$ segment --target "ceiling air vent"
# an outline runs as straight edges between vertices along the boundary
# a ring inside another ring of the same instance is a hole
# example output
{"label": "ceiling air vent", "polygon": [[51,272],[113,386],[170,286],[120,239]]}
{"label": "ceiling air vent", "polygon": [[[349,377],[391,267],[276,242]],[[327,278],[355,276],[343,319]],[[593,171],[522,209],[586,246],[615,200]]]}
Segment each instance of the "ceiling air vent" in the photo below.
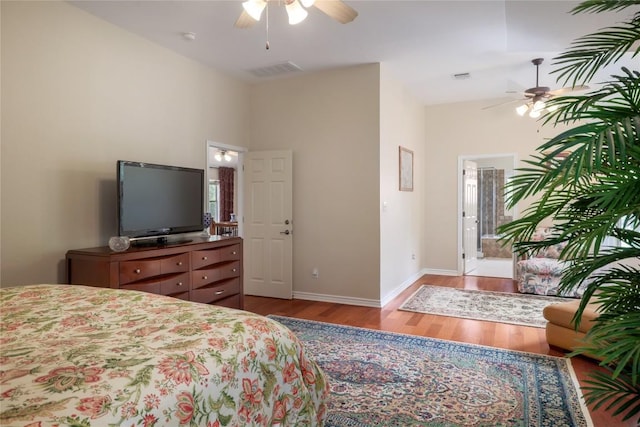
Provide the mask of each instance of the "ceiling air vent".
{"label": "ceiling air vent", "polygon": [[298,72],[302,71],[302,68],[295,64],[289,61],[282,63],[264,67],[252,69],[247,71],[256,77],[271,77],[289,73]]}
{"label": "ceiling air vent", "polygon": [[471,77],[470,73],[466,72],[467,73],[461,73],[453,74],[452,77],[457,80],[462,80],[471,78]]}

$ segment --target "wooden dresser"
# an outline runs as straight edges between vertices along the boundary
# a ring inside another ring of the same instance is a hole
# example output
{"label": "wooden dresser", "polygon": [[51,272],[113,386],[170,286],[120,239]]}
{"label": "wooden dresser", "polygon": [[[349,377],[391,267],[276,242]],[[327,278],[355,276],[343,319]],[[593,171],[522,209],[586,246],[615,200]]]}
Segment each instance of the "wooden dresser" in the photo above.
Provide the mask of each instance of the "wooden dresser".
{"label": "wooden dresser", "polygon": [[181,299],[243,309],[243,293],[242,238],[214,236],[210,238],[197,238],[187,243],[162,246],[138,247],[133,246],[124,252],[114,252],[108,247],[69,250],[66,255],[68,283],[73,284],[136,290],[171,296]]}

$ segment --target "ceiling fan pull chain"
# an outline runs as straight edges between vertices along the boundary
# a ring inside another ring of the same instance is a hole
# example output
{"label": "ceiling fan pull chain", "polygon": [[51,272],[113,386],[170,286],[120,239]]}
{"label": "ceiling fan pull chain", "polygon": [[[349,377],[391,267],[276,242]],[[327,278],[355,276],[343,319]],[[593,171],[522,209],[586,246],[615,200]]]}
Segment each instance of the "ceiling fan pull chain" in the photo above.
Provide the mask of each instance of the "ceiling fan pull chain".
{"label": "ceiling fan pull chain", "polygon": [[269,38],[269,5],[267,1],[266,8],[266,43],[265,47],[267,51],[268,50],[270,49]]}

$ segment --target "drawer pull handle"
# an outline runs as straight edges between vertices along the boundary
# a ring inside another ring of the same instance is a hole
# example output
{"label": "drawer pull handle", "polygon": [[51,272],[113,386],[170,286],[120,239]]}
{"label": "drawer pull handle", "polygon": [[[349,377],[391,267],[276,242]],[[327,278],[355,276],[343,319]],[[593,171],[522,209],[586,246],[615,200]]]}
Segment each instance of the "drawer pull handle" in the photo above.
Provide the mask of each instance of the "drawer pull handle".
{"label": "drawer pull handle", "polygon": [[238,269],[234,268],[233,267],[232,272],[237,272],[237,270]]}
{"label": "drawer pull handle", "polygon": [[134,270],[135,275],[136,274],[140,274],[141,272],[142,271],[138,268]]}
{"label": "drawer pull handle", "polygon": [[207,260],[207,258],[208,257],[204,256],[203,255],[202,260]]}
{"label": "drawer pull handle", "polygon": [[216,290],[215,295],[220,295],[224,293],[225,291],[223,290],[219,290],[221,291],[217,291]]}
{"label": "drawer pull handle", "polygon": [[202,277],[203,280],[207,280],[208,278],[206,275]]}
{"label": "drawer pull handle", "polygon": [[182,266],[183,264],[180,260],[178,263],[177,261],[177,266]]}
{"label": "drawer pull handle", "polygon": [[178,282],[176,285],[179,287],[183,286],[183,283],[182,282]]}
{"label": "drawer pull handle", "polygon": [[237,253],[238,252],[234,251],[233,250],[232,255],[236,255]]}

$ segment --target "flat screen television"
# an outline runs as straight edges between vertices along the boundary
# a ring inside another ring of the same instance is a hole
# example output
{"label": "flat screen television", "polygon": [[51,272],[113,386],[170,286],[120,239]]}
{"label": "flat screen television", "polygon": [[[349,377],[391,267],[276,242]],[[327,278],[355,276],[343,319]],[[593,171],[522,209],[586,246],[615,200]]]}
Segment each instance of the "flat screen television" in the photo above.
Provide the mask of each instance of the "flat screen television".
{"label": "flat screen television", "polygon": [[[203,230],[204,196],[204,170],[173,166],[118,160],[117,165],[118,229],[119,235],[135,238],[172,235]],[[166,239],[158,238],[157,242],[166,244]]]}

